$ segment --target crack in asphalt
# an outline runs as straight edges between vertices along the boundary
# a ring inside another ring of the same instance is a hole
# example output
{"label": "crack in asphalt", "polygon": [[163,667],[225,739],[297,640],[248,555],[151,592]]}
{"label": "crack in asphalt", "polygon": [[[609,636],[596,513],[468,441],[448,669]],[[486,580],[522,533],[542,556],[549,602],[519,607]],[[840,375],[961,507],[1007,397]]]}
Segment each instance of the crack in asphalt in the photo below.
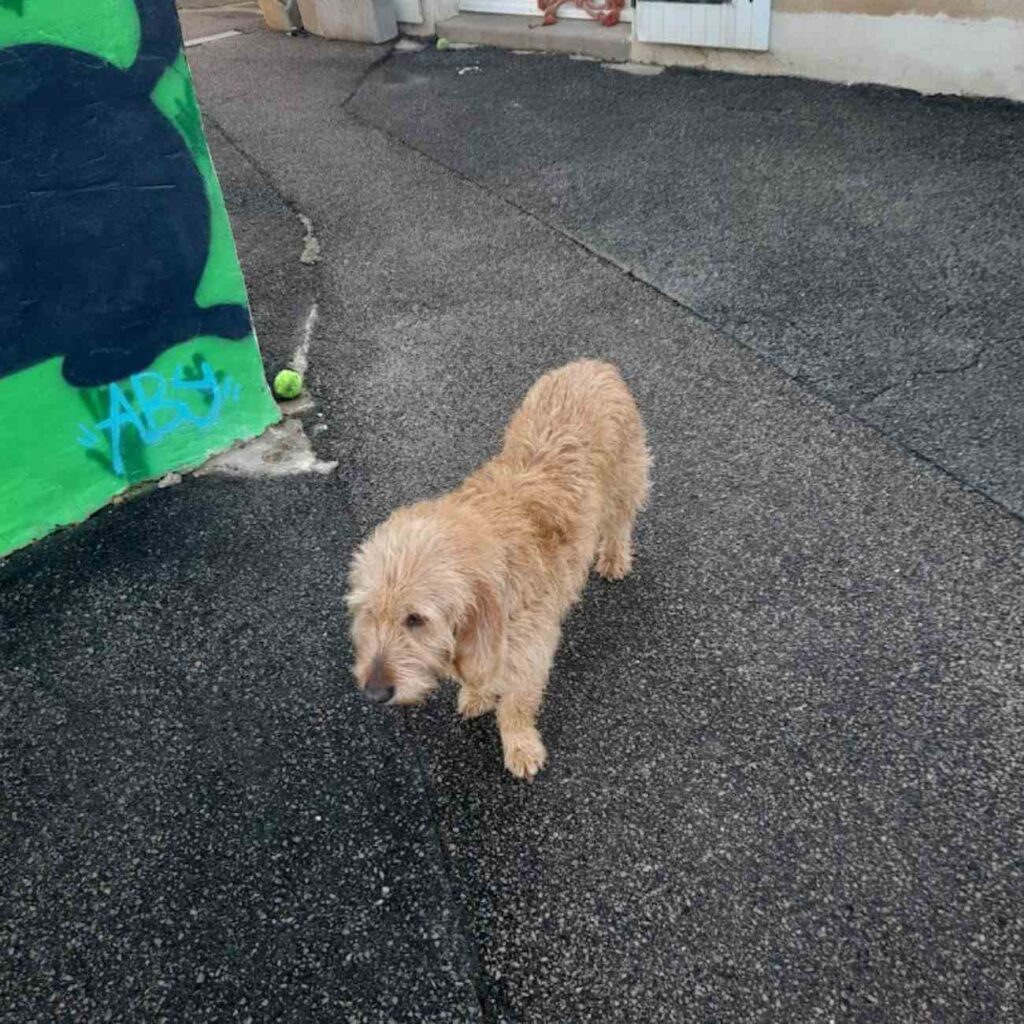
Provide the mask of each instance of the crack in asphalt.
{"label": "crack in asphalt", "polygon": [[870,396],[855,404],[854,408],[863,409],[899,389],[914,386],[920,381],[939,376],[954,375],[967,372],[980,366],[985,356],[991,352],[1020,342],[1024,339],[1012,338],[1008,339],[995,339],[980,346],[966,362],[950,367],[942,367],[914,372],[909,377],[886,386]]}

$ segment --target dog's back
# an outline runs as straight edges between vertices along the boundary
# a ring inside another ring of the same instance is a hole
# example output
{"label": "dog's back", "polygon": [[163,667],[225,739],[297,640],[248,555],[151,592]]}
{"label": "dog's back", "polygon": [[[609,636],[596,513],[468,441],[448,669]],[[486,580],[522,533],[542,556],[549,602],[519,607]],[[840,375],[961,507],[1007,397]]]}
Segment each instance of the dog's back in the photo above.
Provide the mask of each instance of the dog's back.
{"label": "dog's back", "polygon": [[579,360],[549,372],[534,383],[506,429],[504,453],[540,452],[576,441],[592,458],[604,484],[612,483],[618,472],[606,473],[607,468],[634,454],[641,454],[645,471],[649,461],[642,422],[635,402],[618,369],[610,363],[593,360]]}
{"label": "dog's back", "polygon": [[632,519],[647,500],[650,459],[643,424],[634,399],[615,365],[593,360],[579,360],[545,374],[531,388],[506,430],[503,457],[534,452],[543,457],[562,450],[570,461],[580,457],[593,478],[601,508],[598,526],[602,539],[610,536],[619,522]]}
{"label": "dog's back", "polygon": [[599,573],[616,580],[630,571],[632,522],[647,498],[650,460],[642,421],[634,400],[616,367],[604,362],[583,359],[547,373],[532,386],[507,427],[502,451],[468,479],[458,494],[461,499],[509,512],[493,519],[491,525],[517,532],[527,529],[537,547],[533,554],[558,577],[571,582],[563,599],[572,603],[596,558]]}

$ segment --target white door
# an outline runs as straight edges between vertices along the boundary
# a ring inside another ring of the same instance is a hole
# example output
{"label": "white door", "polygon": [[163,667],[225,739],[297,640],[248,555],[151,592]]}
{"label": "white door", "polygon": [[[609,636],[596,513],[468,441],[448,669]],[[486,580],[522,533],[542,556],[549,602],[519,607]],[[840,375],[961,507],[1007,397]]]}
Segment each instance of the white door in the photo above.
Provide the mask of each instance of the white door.
{"label": "white door", "polygon": [[763,51],[768,49],[771,8],[771,0],[646,0],[636,0],[636,37],[639,42],[675,44]]}
{"label": "white door", "polygon": [[[459,0],[459,10],[463,12],[505,14],[541,17],[536,0]],[[557,18],[576,18],[585,19],[589,17],[586,12],[575,7],[571,0],[567,0],[557,11]],[[628,1],[620,13],[620,21],[625,22],[633,22],[633,10]]]}
{"label": "white door", "polygon": [[418,24],[423,22],[420,0],[393,0],[396,18],[398,22],[413,23]]}

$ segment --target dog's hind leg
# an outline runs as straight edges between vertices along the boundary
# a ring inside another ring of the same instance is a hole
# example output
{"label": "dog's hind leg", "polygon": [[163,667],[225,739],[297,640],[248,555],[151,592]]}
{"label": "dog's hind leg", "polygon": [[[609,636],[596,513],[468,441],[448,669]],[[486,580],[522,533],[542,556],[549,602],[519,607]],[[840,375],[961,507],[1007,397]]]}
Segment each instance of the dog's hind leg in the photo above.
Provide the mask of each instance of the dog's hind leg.
{"label": "dog's hind leg", "polygon": [[629,445],[625,457],[617,464],[615,476],[607,487],[604,508],[601,521],[595,568],[602,577],[611,581],[621,580],[630,572],[632,565],[632,535],[636,516],[646,503],[649,486],[649,472],[650,458],[644,441],[640,438]]}
{"label": "dog's hind leg", "polygon": [[615,581],[621,580],[630,572],[632,565],[632,541],[633,517],[618,519],[605,525],[602,530],[595,567],[599,575],[608,580]]}

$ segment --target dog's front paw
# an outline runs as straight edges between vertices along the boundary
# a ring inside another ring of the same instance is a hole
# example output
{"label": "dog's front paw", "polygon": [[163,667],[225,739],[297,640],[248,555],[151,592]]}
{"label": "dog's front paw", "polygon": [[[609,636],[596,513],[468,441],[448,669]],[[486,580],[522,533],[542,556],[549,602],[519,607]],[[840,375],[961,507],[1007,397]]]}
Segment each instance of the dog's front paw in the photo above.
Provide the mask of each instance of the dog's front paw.
{"label": "dog's front paw", "polygon": [[546,749],[536,728],[509,736],[503,736],[504,764],[507,770],[515,777],[530,780],[544,767],[547,757]]}
{"label": "dog's front paw", "polygon": [[619,581],[625,578],[631,570],[632,564],[632,554],[629,546],[614,543],[608,545],[601,550],[596,561],[596,569],[599,575],[610,581]]}
{"label": "dog's front paw", "polygon": [[478,717],[494,710],[497,702],[493,696],[481,693],[466,686],[462,686],[459,690],[457,700],[457,710],[461,717],[466,720]]}

